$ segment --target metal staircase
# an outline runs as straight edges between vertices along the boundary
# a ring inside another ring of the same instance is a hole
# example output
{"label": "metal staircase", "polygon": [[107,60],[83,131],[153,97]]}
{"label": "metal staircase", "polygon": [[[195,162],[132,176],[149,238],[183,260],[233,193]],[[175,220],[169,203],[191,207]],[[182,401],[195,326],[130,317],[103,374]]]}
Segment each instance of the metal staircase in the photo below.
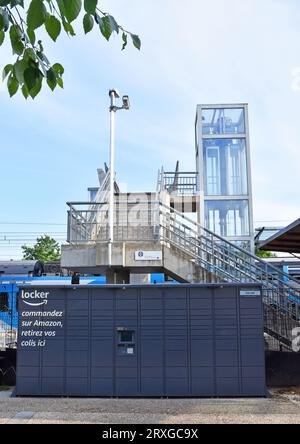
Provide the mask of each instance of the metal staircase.
{"label": "metal staircase", "polygon": [[300,296],[299,283],[291,279],[289,275],[281,272],[276,268],[245,250],[210,231],[184,215],[171,208],[159,203],[160,213],[160,239],[166,246],[171,245],[188,255],[190,259],[208,272],[216,282],[261,283],[263,290],[264,313],[265,319],[265,332],[269,337],[273,347],[277,345],[285,349],[292,350],[293,330],[300,326]]}

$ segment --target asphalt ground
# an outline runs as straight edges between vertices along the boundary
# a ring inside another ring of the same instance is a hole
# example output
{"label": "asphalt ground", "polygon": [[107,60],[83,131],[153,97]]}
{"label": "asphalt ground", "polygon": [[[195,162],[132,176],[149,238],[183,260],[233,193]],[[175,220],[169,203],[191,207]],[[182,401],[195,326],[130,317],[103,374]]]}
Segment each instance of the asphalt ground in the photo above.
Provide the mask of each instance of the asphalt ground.
{"label": "asphalt ground", "polygon": [[270,389],[270,397],[255,399],[251,398],[227,399],[138,399],[120,398],[116,399],[96,398],[19,398],[11,397],[12,390],[0,390],[0,424],[115,424],[300,424],[300,389]]}

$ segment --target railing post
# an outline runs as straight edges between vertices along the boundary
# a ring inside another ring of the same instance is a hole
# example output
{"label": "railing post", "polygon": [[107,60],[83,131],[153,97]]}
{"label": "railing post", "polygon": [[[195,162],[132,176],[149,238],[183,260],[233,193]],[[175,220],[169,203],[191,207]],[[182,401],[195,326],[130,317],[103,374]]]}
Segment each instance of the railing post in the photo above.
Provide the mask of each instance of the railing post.
{"label": "railing post", "polygon": [[68,210],[67,213],[67,242],[70,243],[71,243],[71,237],[70,232],[71,234],[70,226],[71,222],[70,215],[70,210]]}

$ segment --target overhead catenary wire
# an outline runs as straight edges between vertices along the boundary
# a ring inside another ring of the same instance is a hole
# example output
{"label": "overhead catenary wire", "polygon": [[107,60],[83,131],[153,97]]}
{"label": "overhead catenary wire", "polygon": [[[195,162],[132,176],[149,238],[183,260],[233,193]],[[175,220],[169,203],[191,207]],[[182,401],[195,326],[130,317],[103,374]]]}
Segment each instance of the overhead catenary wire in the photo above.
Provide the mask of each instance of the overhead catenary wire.
{"label": "overhead catenary wire", "polygon": [[[2,222],[4,221],[0,222],[0,225],[31,225],[50,226],[65,226],[68,224],[64,223],[58,223],[38,222]],[[285,220],[254,220],[254,223],[274,223],[272,222],[281,223],[287,223],[291,221],[293,219],[287,219]]]}
{"label": "overhead catenary wire", "polygon": [[64,223],[57,223],[39,222],[0,222],[0,225],[36,225],[53,226],[65,226],[68,224]]}
{"label": "overhead catenary wire", "polygon": [[[56,223],[32,222],[21,223],[23,222],[12,222],[8,223],[4,222],[0,222],[1,226],[0,237],[0,260],[8,260],[6,259],[18,260],[22,259],[23,255],[22,246],[33,247],[36,243],[38,238],[46,235],[51,237],[60,244],[66,242],[67,231],[53,229],[53,225],[58,226],[66,226],[66,224]],[[4,225],[8,224],[20,226],[20,231],[9,229],[5,231]],[[22,225],[34,225],[38,226],[41,225],[41,227],[35,230],[34,228],[27,230],[23,227],[21,228]]]}
{"label": "overhead catenary wire", "polygon": [[39,232],[17,232],[1,231],[0,233],[0,237],[5,236],[3,235],[12,236],[23,236],[23,235],[27,237],[29,236],[46,235],[44,234],[51,235],[56,235],[60,236],[65,234],[67,233],[62,231],[60,232],[53,232],[46,230],[45,231]]}

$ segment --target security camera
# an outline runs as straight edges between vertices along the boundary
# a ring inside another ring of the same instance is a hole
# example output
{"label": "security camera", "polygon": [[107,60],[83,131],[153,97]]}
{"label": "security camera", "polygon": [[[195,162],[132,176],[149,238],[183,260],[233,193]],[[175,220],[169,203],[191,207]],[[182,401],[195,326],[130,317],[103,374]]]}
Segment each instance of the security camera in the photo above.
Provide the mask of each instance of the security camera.
{"label": "security camera", "polygon": [[123,104],[123,108],[127,110],[130,108],[130,103],[128,95],[126,95],[122,97]]}
{"label": "security camera", "polygon": [[113,96],[114,94],[115,98],[119,98],[120,97],[119,93],[117,89],[113,89],[109,90],[109,94],[110,98],[112,94]]}

